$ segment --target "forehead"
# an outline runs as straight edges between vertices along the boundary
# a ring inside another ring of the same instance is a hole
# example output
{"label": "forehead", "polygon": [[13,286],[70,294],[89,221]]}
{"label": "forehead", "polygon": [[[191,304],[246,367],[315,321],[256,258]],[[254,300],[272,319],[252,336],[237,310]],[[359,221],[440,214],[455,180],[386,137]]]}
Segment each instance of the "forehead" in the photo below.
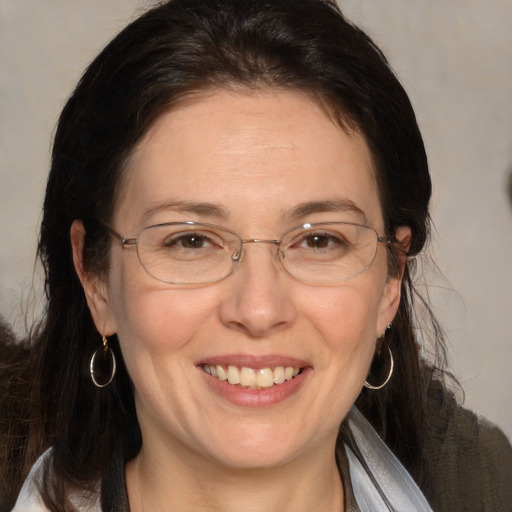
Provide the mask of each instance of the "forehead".
{"label": "forehead", "polygon": [[[374,170],[371,156],[366,143],[359,133],[342,129],[317,102],[302,94],[283,91],[264,90],[255,92],[216,91],[184,104],[160,117],[136,148],[126,168],[114,219],[134,228],[167,220],[164,206],[194,203],[218,207],[217,213],[243,221],[244,215],[263,221],[286,221],[287,215],[302,205],[312,203],[353,204],[362,212],[365,222],[379,223],[381,216]],[[213,214],[213,209],[203,208],[203,212],[194,212],[201,217]],[[173,215],[178,208],[168,208]],[[308,208],[298,209],[306,214]]]}

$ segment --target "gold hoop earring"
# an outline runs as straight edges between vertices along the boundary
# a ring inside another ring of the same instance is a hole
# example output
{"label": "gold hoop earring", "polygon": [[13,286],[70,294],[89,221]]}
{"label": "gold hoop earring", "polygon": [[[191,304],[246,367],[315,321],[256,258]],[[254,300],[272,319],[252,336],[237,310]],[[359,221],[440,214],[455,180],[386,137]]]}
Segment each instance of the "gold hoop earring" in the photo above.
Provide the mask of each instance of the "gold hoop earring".
{"label": "gold hoop earring", "polygon": [[102,336],[103,345],[94,352],[90,360],[89,368],[92,382],[96,387],[101,388],[109,385],[112,381],[116,372],[116,360],[113,351],[109,348],[107,338]]}
{"label": "gold hoop earring", "polygon": [[386,386],[391,378],[394,368],[394,361],[391,349],[387,346],[390,358],[390,362],[389,371],[387,376],[383,383],[379,385],[374,385],[370,384],[366,379],[364,383],[364,387],[365,387],[372,390],[379,390]]}

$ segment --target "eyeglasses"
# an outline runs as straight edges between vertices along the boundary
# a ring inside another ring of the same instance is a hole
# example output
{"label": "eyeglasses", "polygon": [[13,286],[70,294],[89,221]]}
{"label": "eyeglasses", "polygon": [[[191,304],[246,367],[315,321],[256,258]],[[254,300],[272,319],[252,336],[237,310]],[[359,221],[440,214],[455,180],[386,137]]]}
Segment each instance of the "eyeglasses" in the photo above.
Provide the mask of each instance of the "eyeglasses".
{"label": "eyeglasses", "polygon": [[110,234],[120,241],[123,247],[136,247],[139,260],[148,274],[161,281],[174,284],[204,284],[213,283],[230,275],[243,259],[244,244],[255,243],[273,244],[276,249],[275,256],[290,275],[300,280],[312,283],[324,284],[341,282],[362,274],[371,266],[376,256],[378,243],[390,244],[393,238],[381,236],[373,229],[367,226],[343,222],[307,223],[286,232],[280,240],[254,239],[243,239],[227,228],[210,224],[189,221],[164,223],[146,227],[134,238],[125,238],[110,228],[106,228]]}

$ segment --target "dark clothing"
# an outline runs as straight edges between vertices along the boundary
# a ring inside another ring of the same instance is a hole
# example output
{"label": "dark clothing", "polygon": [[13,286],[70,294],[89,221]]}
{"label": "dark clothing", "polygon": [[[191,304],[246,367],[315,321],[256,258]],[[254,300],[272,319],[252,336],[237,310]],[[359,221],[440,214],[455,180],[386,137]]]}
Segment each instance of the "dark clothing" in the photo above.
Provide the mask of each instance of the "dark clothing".
{"label": "dark clothing", "polygon": [[423,490],[432,507],[435,512],[451,512],[456,511],[473,512],[512,512],[512,448],[507,438],[500,429],[484,419],[458,405],[453,395],[439,392],[431,395],[430,408],[435,417],[433,434],[428,444],[427,454],[430,470],[428,477],[432,491]]}

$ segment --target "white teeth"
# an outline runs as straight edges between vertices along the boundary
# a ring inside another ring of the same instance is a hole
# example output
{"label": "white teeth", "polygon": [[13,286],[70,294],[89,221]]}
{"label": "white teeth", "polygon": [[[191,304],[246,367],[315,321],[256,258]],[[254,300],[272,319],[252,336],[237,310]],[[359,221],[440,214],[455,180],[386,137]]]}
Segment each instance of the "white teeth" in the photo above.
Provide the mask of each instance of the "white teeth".
{"label": "white teeth", "polygon": [[274,374],[270,368],[262,368],[264,369],[259,369],[256,375],[256,382],[257,386],[266,388],[267,387],[271,387],[275,384],[273,382],[274,378]]}
{"label": "white teeth", "polygon": [[256,383],[256,376],[255,372],[252,368],[242,367],[240,373],[240,383],[242,386],[247,387],[254,386]]}
{"label": "white teeth", "polygon": [[[216,367],[217,373],[217,378],[222,381],[224,381],[228,379],[227,374],[223,367],[221,365],[217,365]],[[209,365],[204,365],[207,366]]]}
{"label": "white teeth", "polygon": [[288,366],[287,367],[279,366],[273,369],[268,367],[265,368],[255,369],[248,367],[243,367],[239,368],[231,365],[227,366],[219,365],[210,365],[206,364],[202,366],[204,371],[213,377],[223,381],[227,381],[233,385],[239,385],[249,388],[268,388],[280,384],[297,376],[300,372],[300,368]]}
{"label": "white teeth", "polygon": [[276,384],[280,384],[284,382],[285,382],[285,372],[284,367],[280,366],[281,367],[276,367],[274,370],[274,383]]}
{"label": "white teeth", "polygon": [[233,366],[228,366],[227,377],[228,382],[231,384],[239,384],[240,382],[240,373],[237,367]]}

